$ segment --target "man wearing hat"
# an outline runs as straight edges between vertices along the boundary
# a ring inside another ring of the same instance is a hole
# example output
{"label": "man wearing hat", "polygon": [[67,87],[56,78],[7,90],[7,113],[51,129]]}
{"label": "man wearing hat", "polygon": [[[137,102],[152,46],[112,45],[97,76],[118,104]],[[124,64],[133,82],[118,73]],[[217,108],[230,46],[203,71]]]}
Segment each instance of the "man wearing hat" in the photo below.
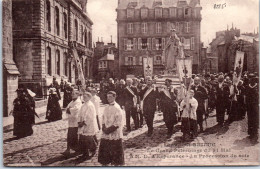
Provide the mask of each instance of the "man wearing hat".
{"label": "man wearing hat", "polygon": [[165,82],[165,86],[163,86],[163,88],[160,93],[160,109],[163,113],[163,115],[164,121],[168,130],[167,137],[168,138],[170,138],[172,136],[173,132],[173,128],[174,126],[177,122],[177,115],[176,115],[178,110],[176,102],[177,95],[172,86],[171,87],[172,80],[168,79],[166,79]]}
{"label": "man wearing hat", "polygon": [[140,96],[143,104],[142,105],[143,114],[145,118],[148,129],[147,137],[148,135],[148,137],[152,136],[153,132],[153,123],[155,112],[157,108],[157,98],[159,97],[159,93],[157,89],[155,87],[152,82],[152,78],[149,76],[147,76],[146,79],[146,84],[147,84],[140,92]]}

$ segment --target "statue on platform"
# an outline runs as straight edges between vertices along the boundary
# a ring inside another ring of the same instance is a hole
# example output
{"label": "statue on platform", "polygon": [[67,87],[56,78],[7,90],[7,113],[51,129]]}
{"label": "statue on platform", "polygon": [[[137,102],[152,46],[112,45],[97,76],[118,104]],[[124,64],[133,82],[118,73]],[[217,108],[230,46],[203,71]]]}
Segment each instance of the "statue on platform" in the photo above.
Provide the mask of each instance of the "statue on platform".
{"label": "statue on platform", "polygon": [[170,38],[166,44],[162,55],[163,63],[165,66],[166,67],[165,74],[175,74],[175,76],[177,72],[176,59],[177,58],[185,58],[184,52],[183,49],[184,49],[183,45],[180,41],[179,37],[176,35],[176,31],[175,29],[171,29],[171,34]]}

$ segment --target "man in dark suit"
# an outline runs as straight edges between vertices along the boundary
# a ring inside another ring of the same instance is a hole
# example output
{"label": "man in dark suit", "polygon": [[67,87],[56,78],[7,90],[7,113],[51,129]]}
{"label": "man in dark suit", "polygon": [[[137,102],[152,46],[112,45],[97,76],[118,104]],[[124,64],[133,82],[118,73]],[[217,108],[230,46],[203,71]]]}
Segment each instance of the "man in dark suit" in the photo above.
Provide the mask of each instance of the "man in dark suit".
{"label": "man in dark suit", "polygon": [[152,135],[153,131],[153,123],[155,112],[157,108],[157,104],[156,103],[159,96],[159,92],[158,91],[153,84],[152,78],[150,76],[146,78],[146,82],[147,84],[145,88],[140,91],[140,96],[143,103],[143,104],[142,108],[144,117],[145,117],[146,123],[148,127],[148,134],[146,134],[150,137]]}
{"label": "man in dark suit", "polygon": [[194,79],[194,83],[191,87],[191,91],[192,89],[194,92],[194,97],[198,102],[198,107],[196,112],[197,114],[197,123],[199,124],[200,128],[200,132],[203,132],[203,117],[204,113],[206,116],[205,106],[205,102],[208,97],[207,98],[207,93],[205,88],[200,84],[200,79],[199,77],[195,77]]}
{"label": "man in dark suit", "polygon": [[128,78],[126,81],[126,87],[125,87],[123,92],[124,94],[124,107],[126,114],[126,123],[127,131],[131,131],[130,121],[130,117],[132,117],[134,121],[135,127],[135,129],[138,129],[138,125],[137,114],[137,97],[138,95],[137,88],[133,86],[132,85],[133,82],[132,79]]}
{"label": "man in dark suit", "polygon": [[223,126],[225,115],[225,110],[226,106],[225,106],[228,101],[230,93],[229,87],[228,86],[224,84],[224,76],[222,75],[221,74],[218,78],[218,85],[216,87],[216,114],[218,125]]}
{"label": "man in dark suit", "polygon": [[177,122],[177,115],[176,115],[178,110],[176,102],[176,93],[175,95],[172,85],[171,87],[171,82],[173,82],[169,79],[166,79],[165,81],[165,85],[160,92],[160,109],[163,113],[163,115],[164,121],[168,130],[167,137],[168,138],[170,138],[172,136],[173,132],[173,128],[174,126]]}

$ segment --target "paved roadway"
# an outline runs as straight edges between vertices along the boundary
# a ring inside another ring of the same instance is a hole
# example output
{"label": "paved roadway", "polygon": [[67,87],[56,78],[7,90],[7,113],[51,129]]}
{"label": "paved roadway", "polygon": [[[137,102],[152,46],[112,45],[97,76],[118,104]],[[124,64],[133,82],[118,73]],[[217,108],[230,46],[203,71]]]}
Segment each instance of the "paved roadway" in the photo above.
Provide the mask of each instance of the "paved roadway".
{"label": "paved roadway", "polygon": [[[159,112],[155,117],[154,125],[155,127],[153,136],[150,138],[146,136],[147,129],[146,126],[130,133],[124,133],[124,145],[126,166],[169,166],[219,165],[258,164],[258,160],[259,144],[251,144],[246,133],[246,119],[221,128],[215,127],[215,113],[211,114],[208,120],[207,130],[194,140],[184,143],[180,140],[182,135],[179,124],[175,127],[175,133],[171,139],[166,139],[167,130],[162,119],[162,116]],[[33,128],[35,133],[31,136],[17,140],[13,139],[11,130],[3,132],[3,139],[4,165],[7,166],[101,166],[97,161],[97,153],[92,159],[84,161],[79,160],[76,156],[66,158],[60,154],[66,149],[67,119],[64,112],[63,120],[49,123],[42,117]],[[101,113],[104,109],[104,106],[101,106]],[[232,157],[232,154],[236,155],[241,157]],[[97,137],[100,138],[100,132]]]}

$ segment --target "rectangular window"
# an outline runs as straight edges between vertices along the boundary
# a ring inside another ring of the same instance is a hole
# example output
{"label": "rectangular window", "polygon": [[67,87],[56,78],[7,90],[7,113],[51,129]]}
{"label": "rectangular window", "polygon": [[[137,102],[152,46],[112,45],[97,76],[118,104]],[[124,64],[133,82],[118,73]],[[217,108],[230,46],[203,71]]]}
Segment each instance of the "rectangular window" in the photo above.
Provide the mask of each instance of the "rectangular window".
{"label": "rectangular window", "polygon": [[127,26],[127,30],[128,34],[133,34],[133,23],[128,23]]}
{"label": "rectangular window", "polygon": [[148,49],[148,39],[146,38],[142,38],[141,41],[141,49],[144,50]]}
{"label": "rectangular window", "polygon": [[186,33],[189,33],[190,31],[190,23],[189,22],[185,22],[185,24],[184,29]]}
{"label": "rectangular window", "polygon": [[133,65],[133,57],[126,57],[125,60],[126,61],[125,65]]}
{"label": "rectangular window", "polygon": [[130,51],[133,50],[134,46],[134,40],[132,39],[124,39],[124,48],[126,51]]}
{"label": "rectangular window", "polygon": [[162,29],[161,27],[161,23],[159,22],[157,22],[156,25],[156,33],[161,33]]}
{"label": "rectangular window", "polygon": [[154,65],[161,65],[162,63],[162,57],[158,55],[156,56],[154,56]]}
{"label": "rectangular window", "polygon": [[147,23],[142,23],[142,28],[141,26],[142,33],[146,34],[147,32]]}
{"label": "rectangular window", "polygon": [[162,18],[162,8],[155,8],[155,17],[158,18]]}
{"label": "rectangular window", "polygon": [[[153,41],[153,50],[162,50],[163,48],[163,38],[154,38]],[[165,39],[164,42],[165,44]]]}
{"label": "rectangular window", "polygon": [[148,9],[141,9],[141,18],[147,18],[148,16]]}
{"label": "rectangular window", "polygon": [[190,50],[191,48],[191,43],[190,39],[185,39],[184,37],[184,42],[183,46],[184,44],[184,49]]}
{"label": "rectangular window", "polygon": [[170,17],[176,17],[177,16],[177,12],[176,8],[170,8]]}
{"label": "rectangular window", "polygon": [[195,48],[195,38],[193,37],[191,37],[191,50],[194,50]]}

